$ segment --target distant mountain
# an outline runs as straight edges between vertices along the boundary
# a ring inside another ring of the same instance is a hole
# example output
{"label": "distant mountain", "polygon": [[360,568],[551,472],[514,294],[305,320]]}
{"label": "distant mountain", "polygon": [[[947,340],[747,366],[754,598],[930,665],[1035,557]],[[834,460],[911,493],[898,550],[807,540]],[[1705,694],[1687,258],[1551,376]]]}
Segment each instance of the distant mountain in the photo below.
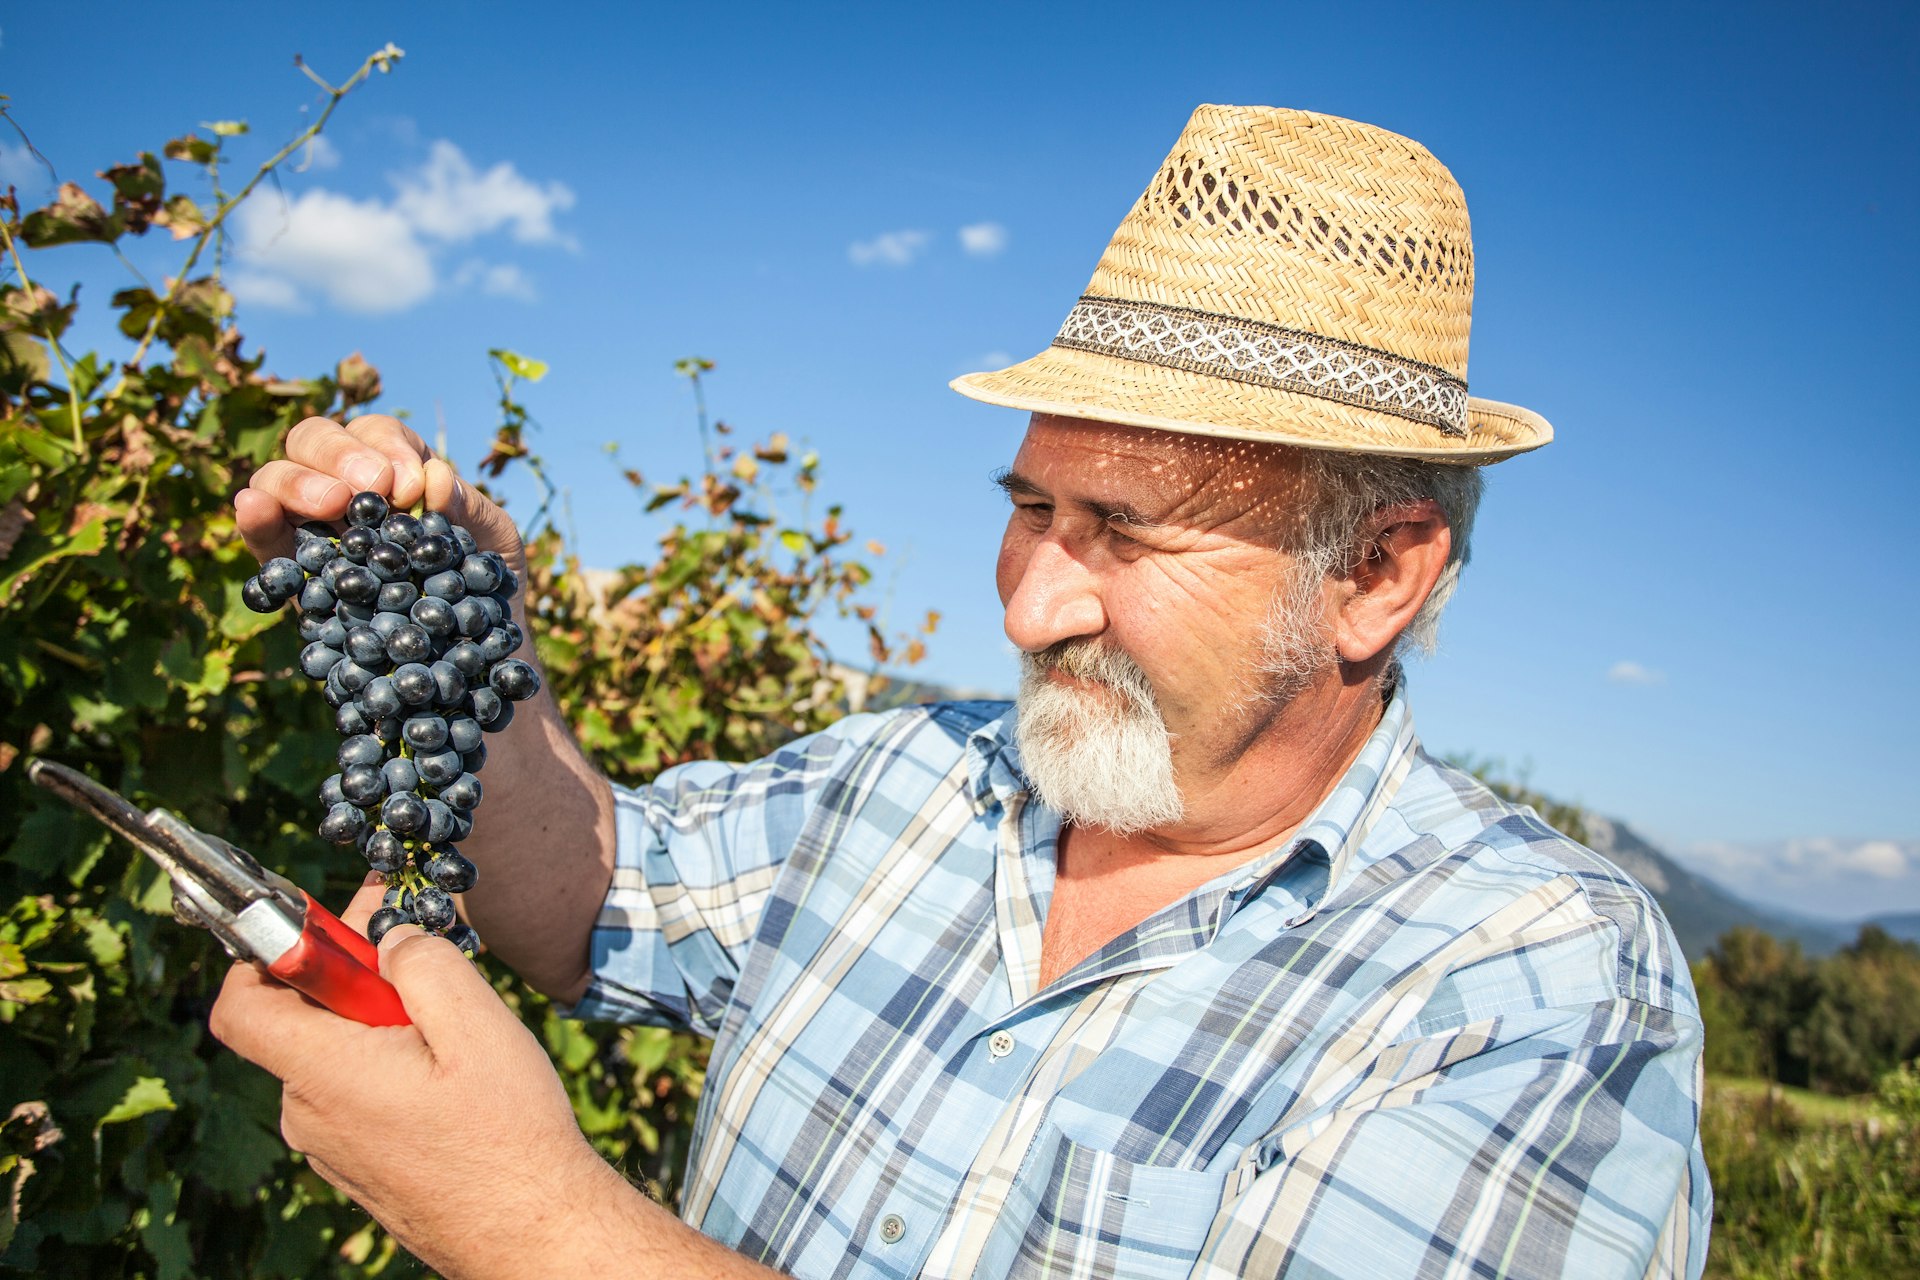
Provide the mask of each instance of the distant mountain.
{"label": "distant mountain", "polygon": [[[1585,815],[1586,843],[1643,884],[1661,905],[1689,962],[1704,957],[1721,934],[1739,925],[1752,926],[1781,938],[1796,940],[1811,954],[1826,954],[1853,941],[1858,928],[1792,916],[1755,907],[1710,880],[1684,868],[1620,822],[1589,813]],[[1881,925],[1897,937],[1920,938],[1920,912],[1909,915],[1888,917]]]}

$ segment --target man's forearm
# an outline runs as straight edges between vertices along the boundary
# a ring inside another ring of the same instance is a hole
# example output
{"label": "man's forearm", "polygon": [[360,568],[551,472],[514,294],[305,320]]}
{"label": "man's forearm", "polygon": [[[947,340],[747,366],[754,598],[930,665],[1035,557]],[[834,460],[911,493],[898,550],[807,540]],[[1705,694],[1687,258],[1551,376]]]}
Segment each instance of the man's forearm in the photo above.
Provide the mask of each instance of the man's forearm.
{"label": "man's forearm", "polygon": [[471,836],[463,849],[481,871],[475,887],[465,895],[467,911],[487,945],[531,985],[559,1001],[577,1000],[588,980],[588,936],[611,879],[615,839],[610,784],[585,760],[550,694],[544,692],[519,706],[514,724],[489,739],[490,758],[482,779],[486,793]]}

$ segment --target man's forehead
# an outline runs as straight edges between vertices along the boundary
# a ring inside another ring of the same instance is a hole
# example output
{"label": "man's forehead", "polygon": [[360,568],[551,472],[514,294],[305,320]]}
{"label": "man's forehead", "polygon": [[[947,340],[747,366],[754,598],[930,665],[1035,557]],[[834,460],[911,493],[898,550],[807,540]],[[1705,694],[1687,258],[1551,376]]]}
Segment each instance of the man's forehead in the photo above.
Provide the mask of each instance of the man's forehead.
{"label": "man's forehead", "polygon": [[1279,445],[1112,424],[1093,420],[1034,414],[1013,467],[1017,477],[1065,498],[1123,499],[1137,506],[1150,518],[1212,517],[1217,519],[1276,516],[1295,505],[1299,468],[1298,452]]}

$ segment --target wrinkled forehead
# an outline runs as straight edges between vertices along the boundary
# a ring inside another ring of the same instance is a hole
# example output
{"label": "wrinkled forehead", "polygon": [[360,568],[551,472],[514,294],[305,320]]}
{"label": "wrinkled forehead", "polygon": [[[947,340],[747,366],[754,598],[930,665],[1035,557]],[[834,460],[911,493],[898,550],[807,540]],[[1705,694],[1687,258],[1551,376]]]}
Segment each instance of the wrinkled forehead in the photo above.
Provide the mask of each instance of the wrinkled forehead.
{"label": "wrinkled forehead", "polygon": [[1290,524],[1299,511],[1303,474],[1300,451],[1284,445],[1220,438],[1113,424],[1093,420],[1034,414],[1012,469],[1062,499],[1127,502],[1150,520],[1211,525],[1237,523],[1280,529]]}

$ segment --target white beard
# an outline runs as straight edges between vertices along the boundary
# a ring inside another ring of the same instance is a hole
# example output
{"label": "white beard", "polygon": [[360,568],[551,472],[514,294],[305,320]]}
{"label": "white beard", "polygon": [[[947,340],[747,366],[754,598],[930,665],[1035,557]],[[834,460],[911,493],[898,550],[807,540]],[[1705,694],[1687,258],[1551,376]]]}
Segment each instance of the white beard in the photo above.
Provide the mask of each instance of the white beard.
{"label": "white beard", "polygon": [[[1056,645],[1040,654],[1021,654],[1021,682],[1017,698],[1017,730],[1022,766],[1042,802],[1075,824],[1127,834],[1177,822],[1185,810],[1174,776],[1170,737],[1145,675],[1127,655],[1085,640]],[[1054,669],[1101,684],[1104,693],[1054,683],[1046,673]]]}

